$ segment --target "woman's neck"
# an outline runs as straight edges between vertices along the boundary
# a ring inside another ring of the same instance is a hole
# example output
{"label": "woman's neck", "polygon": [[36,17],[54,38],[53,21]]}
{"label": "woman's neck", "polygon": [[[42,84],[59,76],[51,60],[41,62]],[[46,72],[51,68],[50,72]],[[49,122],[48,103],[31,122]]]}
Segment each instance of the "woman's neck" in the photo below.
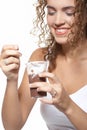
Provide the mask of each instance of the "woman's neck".
{"label": "woman's neck", "polygon": [[67,45],[63,45],[62,47],[64,55],[66,59],[78,59],[85,58],[86,57],[87,59],[87,40],[83,40],[85,41],[81,41],[81,43],[79,43],[79,46],[75,48],[70,47],[72,46]]}

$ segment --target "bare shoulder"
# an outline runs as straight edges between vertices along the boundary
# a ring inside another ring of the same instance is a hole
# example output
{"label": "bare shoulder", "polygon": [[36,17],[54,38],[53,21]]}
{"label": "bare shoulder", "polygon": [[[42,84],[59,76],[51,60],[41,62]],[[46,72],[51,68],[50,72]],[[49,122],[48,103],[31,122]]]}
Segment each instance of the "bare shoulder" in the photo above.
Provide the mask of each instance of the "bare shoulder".
{"label": "bare shoulder", "polygon": [[[25,70],[22,81],[18,90],[18,92],[23,109],[24,117],[23,121],[24,119],[24,123],[26,119],[27,119],[28,115],[30,112],[36,100],[34,98],[33,101],[30,95],[29,82],[28,76],[26,68]],[[30,61],[44,60],[44,56],[47,52],[47,49],[45,48],[39,48],[35,50],[30,57],[29,60]]]}
{"label": "bare shoulder", "polygon": [[44,56],[45,56],[47,52],[47,48],[37,48],[32,54],[29,59],[29,61],[35,61],[40,60],[44,60]]}

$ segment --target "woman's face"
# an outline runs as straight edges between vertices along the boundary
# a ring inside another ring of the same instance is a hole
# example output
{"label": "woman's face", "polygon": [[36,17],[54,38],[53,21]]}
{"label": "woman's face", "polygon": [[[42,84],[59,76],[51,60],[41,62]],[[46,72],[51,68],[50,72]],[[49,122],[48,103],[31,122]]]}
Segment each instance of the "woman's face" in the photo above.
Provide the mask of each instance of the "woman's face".
{"label": "woman's face", "polygon": [[67,43],[68,35],[70,34],[71,30],[71,26],[73,22],[74,18],[75,6],[74,0],[47,0],[47,22],[51,32],[53,35],[57,43],[58,42],[60,44],[65,44]]}

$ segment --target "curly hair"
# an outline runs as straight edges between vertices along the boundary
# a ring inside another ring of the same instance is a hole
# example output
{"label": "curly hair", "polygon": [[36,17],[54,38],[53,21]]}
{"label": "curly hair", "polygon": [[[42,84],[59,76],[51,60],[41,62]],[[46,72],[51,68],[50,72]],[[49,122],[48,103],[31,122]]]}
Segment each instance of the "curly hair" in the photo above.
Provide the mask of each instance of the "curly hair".
{"label": "curly hair", "polygon": [[[50,64],[51,62],[49,70],[52,71],[54,68],[55,70],[56,64],[56,58],[58,55],[59,54],[63,55],[63,51],[61,45],[57,43],[56,42],[53,36],[50,31],[49,27],[47,26],[46,19],[46,10],[47,0],[38,0],[37,4],[35,5],[36,7],[36,17],[34,21],[34,29],[33,31],[36,36],[37,33],[38,39],[39,37],[38,43],[40,46],[43,42],[47,48],[47,53],[44,57],[45,60],[49,60]],[[75,48],[80,44],[78,44],[80,39],[81,41],[85,35],[87,39],[87,0],[75,0],[75,13],[74,18],[75,16],[75,21],[72,26],[71,33],[69,35],[67,43],[68,42],[69,42],[71,46],[71,48]]]}
{"label": "curly hair", "polygon": [[72,30],[70,35],[69,36],[69,40],[68,40],[72,45],[73,47],[77,47],[79,44],[79,39],[80,41],[83,40],[84,36],[87,38],[87,0],[75,0],[75,21],[72,26]]}

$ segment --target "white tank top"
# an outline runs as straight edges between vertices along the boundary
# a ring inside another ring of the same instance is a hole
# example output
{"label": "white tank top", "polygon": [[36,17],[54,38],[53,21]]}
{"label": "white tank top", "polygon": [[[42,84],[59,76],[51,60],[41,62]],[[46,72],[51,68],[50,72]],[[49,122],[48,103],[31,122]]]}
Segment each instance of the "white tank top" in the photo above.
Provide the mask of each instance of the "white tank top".
{"label": "white tank top", "polygon": [[[64,114],[55,107],[52,105],[45,104],[41,103],[40,108],[41,114],[46,123],[49,130],[76,130],[76,129],[73,125],[69,120],[65,114]],[[70,95],[70,98],[82,109],[86,112],[87,112],[87,85],[85,85],[85,86],[76,92]],[[50,94],[49,95],[48,93],[47,98],[50,98]]]}

